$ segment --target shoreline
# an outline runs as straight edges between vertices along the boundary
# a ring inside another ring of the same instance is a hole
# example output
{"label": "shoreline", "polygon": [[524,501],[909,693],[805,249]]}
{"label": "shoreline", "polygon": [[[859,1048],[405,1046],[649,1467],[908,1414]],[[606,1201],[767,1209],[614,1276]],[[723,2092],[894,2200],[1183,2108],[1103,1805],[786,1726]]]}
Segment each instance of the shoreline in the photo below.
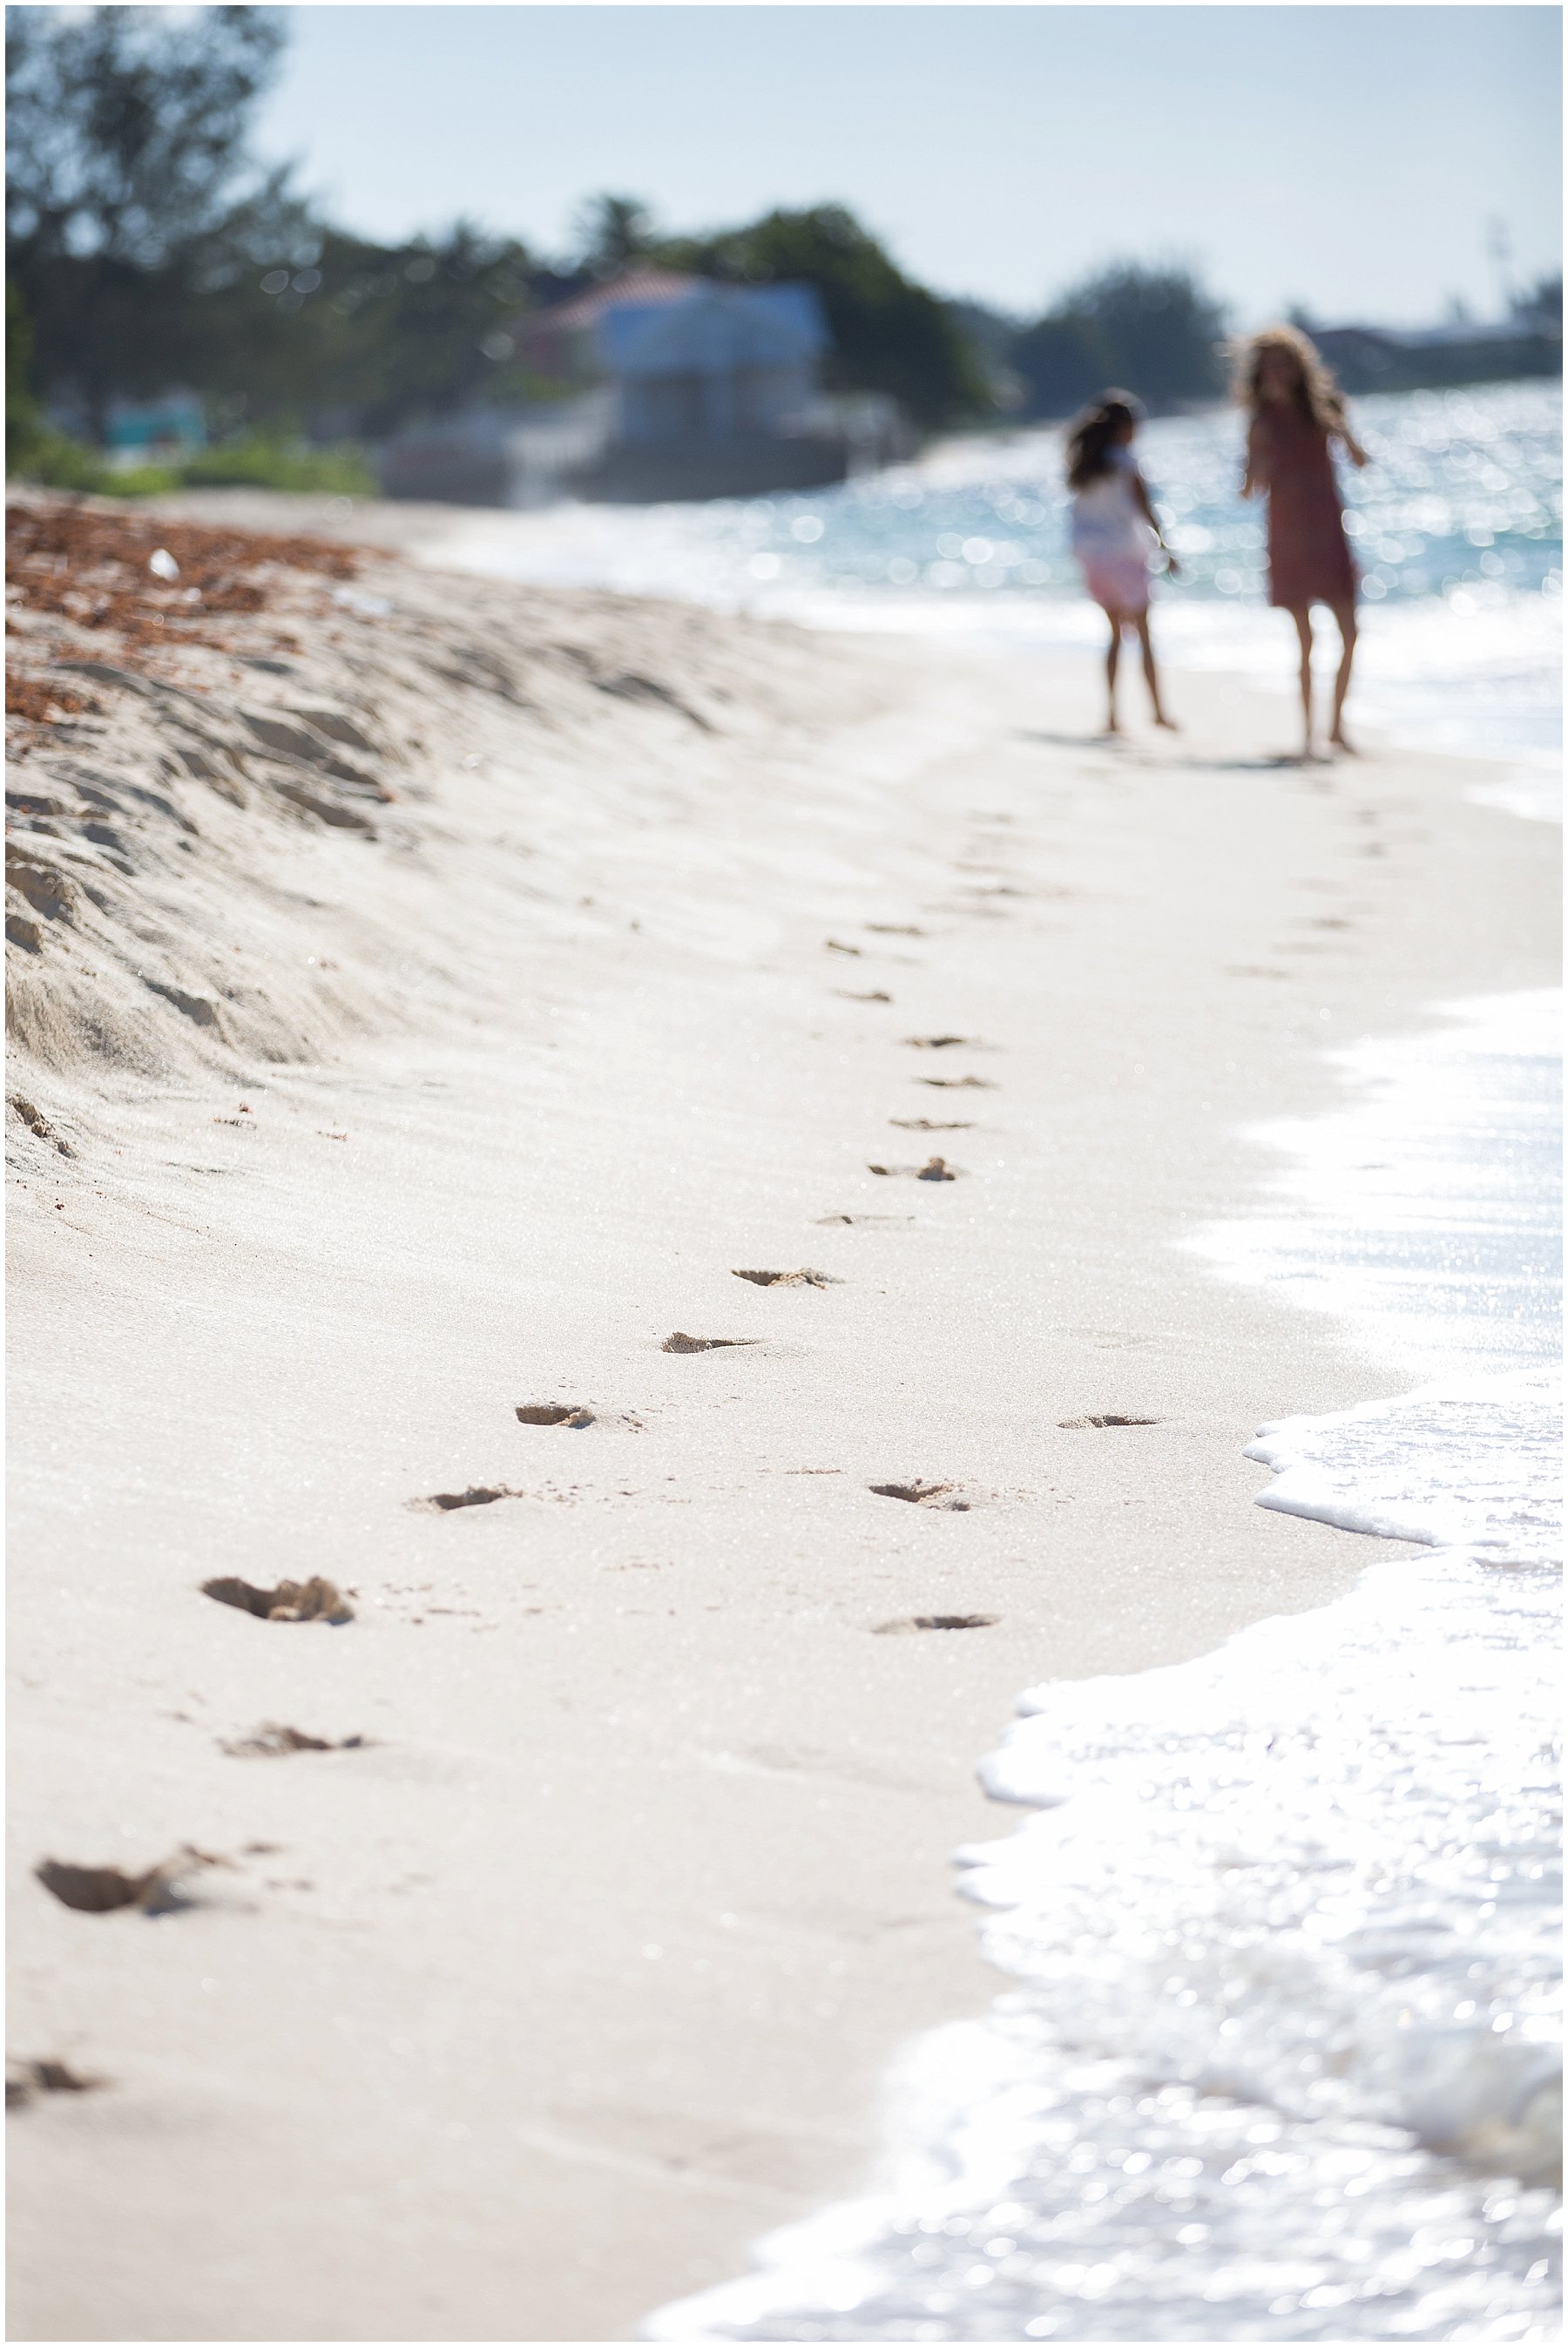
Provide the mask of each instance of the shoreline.
{"label": "shoreline", "polygon": [[[701,538],[685,547],[685,593],[670,569],[673,541],[657,560],[617,564],[610,555],[618,521],[640,537],[661,510],[572,506],[527,512],[374,500],[343,512],[348,500],[226,490],[182,493],[159,509],[261,527],[302,526],[349,539],[357,534],[424,566],[575,591],[589,589],[689,600],[691,608],[840,638],[909,642],[968,656],[1074,661],[1102,656],[1102,620],[1081,594],[998,589],[953,595],[841,581],[834,586],[720,588],[716,573],[702,593],[689,563],[701,559]],[[1493,770],[1494,802],[1532,819],[1562,823],[1561,596],[1528,595],[1504,610],[1494,584],[1464,589],[1450,611],[1446,597],[1367,602],[1351,713],[1357,744],[1478,761]],[[1159,588],[1153,601],[1155,648],[1163,673],[1204,677],[1219,692],[1238,684],[1277,707],[1289,739],[1296,703],[1293,653],[1277,614],[1250,597],[1213,598]],[[1327,696],[1337,656],[1336,633],[1325,620],[1317,630],[1319,697]],[[589,539],[540,562],[554,523]],[[1124,682],[1122,711],[1142,710],[1141,680]]]}
{"label": "shoreline", "polygon": [[[1137,2339],[1196,2332],[1217,2297],[1231,2336],[1451,2337],[1480,2321],[1552,2337],[1562,2160],[1557,1884],[1538,1861],[1555,1844],[1561,1520],[1556,1040],[1561,996],[1510,995],[1449,1008],[1448,1030],[1347,1052],[1359,1080],[1338,1109],[1268,1138],[1289,1157],[1296,1213],[1209,1234],[1208,1257],[1358,1331],[1409,1391],[1262,1428],[1245,1455],[1273,1471],[1259,1505],[1397,1542],[1323,1607],[1251,1624],[1212,1652],[1161,1670],[1031,1686],[979,1778],[1012,1815],[953,1854],[958,1891],[981,1910],[982,1942],[1009,1987],[988,2010],[902,2047],[892,2073],[884,2157],[856,2194],[753,2246],[747,2270],[658,2313],[642,2335],[691,2342],[759,2338]],[[1412,2245],[1438,2221],[1471,2235],[1470,2253],[1437,2289]],[[1453,1281],[1459,1232],[1470,1273]]]}
{"label": "shoreline", "polygon": [[[1247,1621],[1318,1605],[1392,1547],[1256,1510],[1243,1447],[1262,1420],[1362,1399],[1368,1365],[1329,1332],[1182,1257],[1171,1237],[1261,1194],[1267,1173],[1233,1128],[1333,1097],[1316,1044],[1419,1024],[1440,997],[1537,980],[1551,960],[1551,879],[1533,825],[1465,803],[1468,764],[1390,754],[1321,772],[1272,766],[1251,748],[1265,711],[1244,686],[1183,676],[1184,737],[1113,753],[1089,737],[1090,663],[983,661],[470,579],[465,602],[527,633],[558,607],[643,636],[637,661],[733,658],[734,706],[701,736],[671,708],[619,701],[577,733],[458,689],[387,879],[327,853],[345,950],[428,914],[397,990],[401,1033],[339,1039],[315,1065],[190,1070],[150,1098],[109,1085],[68,1181],[13,1200],[15,1510],[18,1782],[16,2050],[80,2062],[114,2086],[28,2111],[16,2168],[20,2336],[621,2337],[653,2308],[743,2270],[750,2239],[863,2181],[893,2047],[995,1992],[947,1874],[953,1844],[997,1829],[971,1773],[1025,1685],[1198,1655]],[[234,1859],[231,1901],[159,1922],[68,1913],[28,1879],[34,1857],[149,1859],[184,1840]],[[273,1576],[300,1563],[361,1588],[360,1618],[342,1631],[256,1624],[191,1596],[204,1570]],[[219,1745],[265,1717],[375,1748],[242,1761]],[[875,1635],[879,1623],[960,1608],[1001,1617],[964,1634]],[[504,1480],[529,1496],[433,1516],[409,1500]],[[968,1510],[902,1507],[869,1484],[951,1481]],[[590,1402],[587,1430],[518,1427],[515,1404]],[[842,1285],[767,1291],[732,1276],[748,1266],[821,1269]],[[950,1185],[866,1173],[932,1153],[962,1170]],[[455,581],[396,589],[438,637]],[[692,1359],[660,1350],[672,1329],[750,1346]],[[1155,1423],[1092,1430],[1061,1421],[1111,1411]],[[949,1031],[979,1040],[936,1052],[900,1039]],[[497,846],[508,799],[528,853]],[[49,1567],[71,1523],[69,1597]],[[219,1130],[242,1089],[255,1130]]]}

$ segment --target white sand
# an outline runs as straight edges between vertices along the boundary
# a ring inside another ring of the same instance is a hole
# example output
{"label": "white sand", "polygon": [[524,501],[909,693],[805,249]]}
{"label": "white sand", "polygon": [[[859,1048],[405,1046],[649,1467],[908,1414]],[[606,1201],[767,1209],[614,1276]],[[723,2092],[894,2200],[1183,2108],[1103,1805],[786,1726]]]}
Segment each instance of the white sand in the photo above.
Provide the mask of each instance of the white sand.
{"label": "white sand", "polygon": [[[1181,738],[1095,744],[1093,673],[834,641],[664,607],[446,578],[385,562],[354,583],[396,609],[369,616],[292,587],[306,645],[284,675],[190,653],[221,784],[176,769],[180,704],[103,685],[103,714],[26,757],[12,784],[54,804],[23,852],[74,886],[18,954],[11,1234],[14,2054],[104,2080],[91,2094],[39,2093],[14,2117],[13,2336],[36,2339],[625,2339],[649,2307],[739,2269],[753,2235],[861,2181],[876,2152],[879,2081],[897,2041],[993,1992],[945,1866],[953,1844],[999,1829],[971,1775],[1026,1684],[1193,1655],[1259,1614],[1317,1604],[1377,1553],[1369,1542],[1255,1508],[1244,1446],[1259,1420],[1357,1401],[1385,1382],[1318,1323],[1212,1279],[1175,1240],[1257,1201],[1271,1168],[1237,1126],[1335,1097],[1324,1046],[1411,1024],[1435,999],[1542,982],[1553,965],[1551,833],[1465,801],[1473,768],[1389,754],[1317,772],[1265,764],[1289,711],[1218,681],[1175,680]],[[349,831],[279,792],[332,781],[261,754],[239,712],[335,712],[371,744],[350,762],[398,795]],[[182,1913],[73,1912],[33,1877],[43,1858],[140,1872],[189,1844],[210,1856]],[[214,1573],[265,1584],[323,1573],[354,1594],[347,1625],[263,1622],[199,1594]],[[247,1758],[223,1749],[270,1722],[369,1747]],[[953,1612],[995,1614],[994,1627],[878,1636],[878,1624]],[[947,1481],[967,1510],[907,1506],[869,1485]],[[587,1403],[589,1427],[521,1426],[517,1404]],[[734,1268],[820,1269],[839,1285],[758,1287]],[[441,1513],[409,1502],[500,1484],[519,1495]],[[868,1173],[937,1154],[962,1171],[951,1184]],[[748,1348],[671,1355],[673,1330]],[[1152,1427],[1063,1429],[1112,1412]]]}

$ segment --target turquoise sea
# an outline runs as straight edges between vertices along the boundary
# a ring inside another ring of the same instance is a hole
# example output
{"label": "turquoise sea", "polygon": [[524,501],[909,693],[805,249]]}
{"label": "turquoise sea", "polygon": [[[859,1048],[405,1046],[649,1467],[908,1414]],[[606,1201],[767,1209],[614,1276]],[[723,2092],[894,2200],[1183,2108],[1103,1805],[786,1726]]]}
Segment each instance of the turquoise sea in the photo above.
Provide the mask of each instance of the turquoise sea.
{"label": "turquoise sea", "polygon": [[[820,627],[911,632],[1010,649],[1087,648],[1101,641],[1104,621],[1085,601],[1068,547],[1060,430],[1036,426],[938,444],[913,462],[818,493],[642,507],[564,506],[487,529],[442,557],[504,575],[677,595],[720,607],[779,612]],[[1373,461],[1362,474],[1345,468],[1346,517],[1364,579],[1365,624],[1354,707],[1362,723],[1418,745],[1506,760],[1546,812],[1561,741],[1562,446],[1560,386],[1533,382],[1364,398],[1353,403],[1355,423]],[[1240,501],[1242,419],[1225,408],[1150,422],[1137,448],[1183,572],[1157,588],[1156,644],[1171,666],[1245,671],[1289,689],[1293,654],[1288,620],[1266,609],[1262,511]]]}

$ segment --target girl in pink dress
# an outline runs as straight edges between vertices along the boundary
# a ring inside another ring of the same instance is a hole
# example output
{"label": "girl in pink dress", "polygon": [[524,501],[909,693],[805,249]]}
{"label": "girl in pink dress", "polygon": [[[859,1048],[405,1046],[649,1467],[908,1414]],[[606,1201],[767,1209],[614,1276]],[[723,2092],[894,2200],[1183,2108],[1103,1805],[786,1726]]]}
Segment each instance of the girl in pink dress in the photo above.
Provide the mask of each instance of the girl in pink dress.
{"label": "girl in pink dress", "polygon": [[1081,414],[1070,429],[1067,450],[1067,483],[1072,493],[1071,540],[1091,597],[1104,610],[1112,629],[1107,657],[1108,733],[1119,733],[1115,692],[1122,633],[1129,629],[1137,636],[1156,726],[1176,730],[1163,712],[1149,630],[1149,555],[1156,545],[1166,553],[1166,573],[1174,577],[1177,568],[1165,545],[1132,447],[1140,410],[1130,394],[1110,391]]}
{"label": "girl in pink dress", "polygon": [[1312,714],[1312,605],[1326,603],[1336,617],[1341,641],[1341,656],[1334,687],[1330,743],[1350,754],[1342,720],[1357,642],[1357,574],[1346,536],[1330,449],[1337,440],[1358,469],[1368,461],[1350,429],[1340,392],[1311,341],[1294,327],[1274,325],[1251,337],[1237,353],[1236,395],[1250,415],[1243,497],[1266,493],[1271,606],[1289,610],[1298,633],[1305,758],[1314,757]]}

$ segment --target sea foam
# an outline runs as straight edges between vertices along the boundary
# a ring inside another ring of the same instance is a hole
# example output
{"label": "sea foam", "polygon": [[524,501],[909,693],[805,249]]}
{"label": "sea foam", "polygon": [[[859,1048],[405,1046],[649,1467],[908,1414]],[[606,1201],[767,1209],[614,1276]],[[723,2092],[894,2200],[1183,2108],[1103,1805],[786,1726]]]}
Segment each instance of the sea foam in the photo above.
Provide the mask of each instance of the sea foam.
{"label": "sea foam", "polygon": [[1014,1834],[959,1852],[961,1889],[987,1911],[986,1952],[1019,1983],[985,2017],[933,2033],[909,2050],[895,2080],[884,2188],[762,2244],[759,2272],[654,2317],[650,2336],[681,2340],[1537,2340],[1555,2336],[1561,2075],[1558,2000],[1560,1404],[1551,1370],[1556,1299],[1546,1250],[1555,1158],[1548,1001],[1531,997],[1457,1008],[1424,1037],[1362,1046],[1341,1061],[1351,1099],[1337,1115],[1268,1134],[1288,1151],[1278,1217],[1204,1235],[1215,1267],[1329,1309],[1396,1372],[1414,1358],[1443,1373],[1413,1392],[1262,1428],[1249,1455],[1276,1471],[1262,1503],[1411,1543],[1328,1608],[1252,1625],[1208,1657],[1134,1676],[1038,1686],[981,1775],[989,1792],[1035,1812]]}

